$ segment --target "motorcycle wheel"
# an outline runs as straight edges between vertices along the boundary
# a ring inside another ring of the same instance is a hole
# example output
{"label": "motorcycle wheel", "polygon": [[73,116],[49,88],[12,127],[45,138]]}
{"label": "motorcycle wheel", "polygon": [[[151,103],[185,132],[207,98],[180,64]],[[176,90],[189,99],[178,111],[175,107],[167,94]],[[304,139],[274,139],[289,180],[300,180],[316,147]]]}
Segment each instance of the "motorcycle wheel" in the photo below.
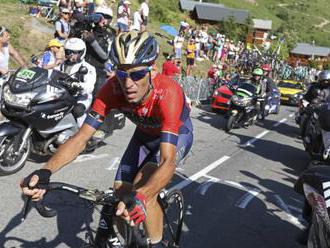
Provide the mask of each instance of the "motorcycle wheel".
{"label": "motorcycle wheel", "polygon": [[5,137],[1,137],[0,144],[0,176],[10,175],[15,173],[21,169],[22,169],[26,162],[28,158],[31,151],[31,140],[29,137],[25,145],[21,151],[14,150],[14,145],[15,139],[20,138],[20,136],[3,136]]}
{"label": "motorcycle wheel", "polygon": [[309,248],[317,248],[330,247],[330,236],[329,231],[327,227],[327,225],[321,217],[314,212],[313,213],[312,222],[309,230],[307,246]]}
{"label": "motorcycle wheel", "polygon": [[225,131],[228,132],[235,127],[236,121],[238,116],[234,116],[230,115],[228,119],[226,124]]}

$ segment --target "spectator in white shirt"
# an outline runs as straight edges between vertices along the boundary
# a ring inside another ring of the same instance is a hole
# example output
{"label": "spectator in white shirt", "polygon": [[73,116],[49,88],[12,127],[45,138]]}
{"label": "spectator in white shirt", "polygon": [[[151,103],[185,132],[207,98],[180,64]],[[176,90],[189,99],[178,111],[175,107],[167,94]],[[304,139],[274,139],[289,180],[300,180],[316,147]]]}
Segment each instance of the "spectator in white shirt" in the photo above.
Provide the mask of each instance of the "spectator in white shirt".
{"label": "spectator in white shirt", "polygon": [[143,22],[141,26],[141,30],[142,32],[145,31],[148,21],[149,11],[149,0],[143,0],[145,1],[141,4],[140,8],[139,12],[140,11]]}
{"label": "spectator in white shirt", "polygon": [[143,22],[141,15],[141,12],[139,11],[135,11],[133,15],[133,25],[131,26],[131,30],[134,30],[140,32],[141,30],[141,26]]}
{"label": "spectator in white shirt", "polygon": [[184,40],[183,33],[184,32],[180,32],[179,35],[178,35],[174,38],[174,42],[173,43],[174,47],[175,59],[181,59],[182,55],[182,49]]}
{"label": "spectator in white shirt", "polygon": [[186,22],[186,20],[180,22],[180,27],[179,32],[184,32],[184,33],[188,30],[190,26],[189,23]]}
{"label": "spectator in white shirt", "polygon": [[128,32],[129,30],[129,24],[130,10],[129,6],[131,3],[130,1],[126,0],[124,0],[122,5],[119,6],[118,10],[117,21],[119,32]]}

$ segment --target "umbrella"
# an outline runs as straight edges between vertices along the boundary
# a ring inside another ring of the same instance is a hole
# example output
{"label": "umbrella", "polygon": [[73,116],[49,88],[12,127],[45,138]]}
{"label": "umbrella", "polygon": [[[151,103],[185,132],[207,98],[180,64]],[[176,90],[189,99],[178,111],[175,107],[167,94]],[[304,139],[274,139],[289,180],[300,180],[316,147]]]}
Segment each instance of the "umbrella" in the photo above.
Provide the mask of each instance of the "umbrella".
{"label": "umbrella", "polygon": [[175,27],[168,25],[162,25],[161,24],[160,29],[164,31],[172,36],[177,36],[178,32]]}

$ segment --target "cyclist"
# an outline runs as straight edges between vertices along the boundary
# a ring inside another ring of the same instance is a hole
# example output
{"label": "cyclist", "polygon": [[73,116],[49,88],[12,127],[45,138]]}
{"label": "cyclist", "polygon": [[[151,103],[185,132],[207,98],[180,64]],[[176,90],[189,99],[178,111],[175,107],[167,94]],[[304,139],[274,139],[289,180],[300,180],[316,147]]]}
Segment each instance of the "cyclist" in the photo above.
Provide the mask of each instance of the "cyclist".
{"label": "cyclist", "polygon": [[[122,33],[117,36],[112,46],[110,57],[116,68],[115,77],[109,79],[100,91],[84,124],[76,135],[61,146],[57,152],[42,169],[32,173],[22,181],[22,186],[24,194],[32,196],[32,200],[39,200],[46,191],[41,189],[29,189],[27,185],[34,186],[38,183],[38,179],[43,183],[48,183],[51,174],[55,172],[74,159],[84,148],[87,142],[102,123],[105,114],[113,108],[119,109],[138,126],[121,160],[116,176],[114,186],[119,196],[125,195],[125,201],[135,202],[133,210],[127,210],[123,202],[119,203],[116,214],[137,224],[145,220],[145,226],[153,248],[162,247],[163,218],[161,209],[157,201],[157,196],[160,190],[166,186],[172,177],[177,163],[186,156],[191,147],[193,138],[191,121],[189,115],[189,110],[187,106],[182,88],[173,80],[152,70],[159,52],[159,46],[154,37],[145,32],[139,33],[133,31]],[[103,236],[110,224],[104,225],[106,218],[101,216],[100,225],[96,239],[97,247],[102,247],[103,240],[114,238]],[[106,209],[102,213],[106,216]]]}
{"label": "cyclist", "polygon": [[9,69],[9,60],[10,56],[21,66],[26,67],[26,63],[19,53],[17,52],[15,48],[11,46],[10,42],[10,35],[9,30],[5,28],[7,27],[1,26],[0,27],[0,76],[5,75],[8,73]]}
{"label": "cyclist", "polygon": [[96,80],[96,72],[95,67],[85,61],[86,47],[85,42],[78,38],[69,38],[65,43],[64,47],[65,55],[65,62],[59,66],[60,71],[64,72],[69,75],[71,75],[75,73],[83,66],[88,69],[88,73],[85,75],[79,75],[79,81],[83,83],[79,84],[82,88],[82,90],[77,97],[77,103],[74,109],[73,108],[73,113],[77,121],[79,127],[81,127],[86,117],[86,112],[91,105],[93,97],[92,91],[93,92]]}

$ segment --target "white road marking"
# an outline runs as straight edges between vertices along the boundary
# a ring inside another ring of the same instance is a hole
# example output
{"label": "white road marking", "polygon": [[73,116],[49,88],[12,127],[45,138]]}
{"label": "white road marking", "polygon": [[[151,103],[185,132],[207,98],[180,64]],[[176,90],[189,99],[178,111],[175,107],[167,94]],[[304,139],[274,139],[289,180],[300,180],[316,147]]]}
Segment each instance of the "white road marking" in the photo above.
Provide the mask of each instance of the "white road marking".
{"label": "white road marking", "polygon": [[297,217],[293,216],[288,206],[279,195],[275,194],[277,195],[274,196],[279,208],[283,210],[286,214],[288,218],[287,220],[291,223],[298,227],[298,228],[303,229],[304,227],[304,226]]}
{"label": "white road marking", "polygon": [[241,208],[241,209],[245,209],[252,199],[258,195],[261,191],[260,189],[251,189],[246,193],[236,202],[235,206]]}
{"label": "white road marking", "polygon": [[216,168],[220,165],[226,161],[231,157],[227,156],[223,156],[223,157],[212,163],[206,167],[188,178],[181,182],[171,187],[169,190],[170,191],[174,189],[179,189],[181,190],[193,182],[207,174],[209,172]]}
{"label": "white road marking", "polygon": [[281,120],[274,124],[273,127],[277,127],[283,123],[287,121],[287,118],[285,118]]}
{"label": "white road marking", "polygon": [[73,162],[73,163],[77,163],[91,160],[95,160],[103,158],[110,156],[110,154],[99,154],[95,155],[91,154],[85,154],[83,155],[79,155]]}
{"label": "white road marking", "polygon": [[268,133],[270,132],[270,130],[266,130],[264,131],[256,136],[256,137],[251,139],[241,146],[242,147],[246,147],[250,146],[259,139],[260,139]]}
{"label": "white road marking", "polygon": [[241,189],[247,192],[247,193],[242,196],[236,203],[235,206],[243,209],[247,207],[251,200],[259,194],[260,194],[261,190],[257,188],[248,187],[236,182],[226,180],[225,183],[230,185],[236,188]]}
{"label": "white road marking", "polygon": [[221,179],[216,179],[212,178],[203,183],[197,188],[195,192],[200,192],[198,193],[204,196],[210,187],[215,183],[219,182],[220,180]]}
{"label": "white road marking", "polygon": [[110,165],[108,168],[105,169],[109,170],[113,170],[117,169],[118,166],[120,162],[120,158],[118,157],[116,157],[112,159],[111,158]]}
{"label": "white road marking", "polygon": [[288,205],[288,208],[296,212],[301,214],[302,213],[302,209],[291,205]]}

